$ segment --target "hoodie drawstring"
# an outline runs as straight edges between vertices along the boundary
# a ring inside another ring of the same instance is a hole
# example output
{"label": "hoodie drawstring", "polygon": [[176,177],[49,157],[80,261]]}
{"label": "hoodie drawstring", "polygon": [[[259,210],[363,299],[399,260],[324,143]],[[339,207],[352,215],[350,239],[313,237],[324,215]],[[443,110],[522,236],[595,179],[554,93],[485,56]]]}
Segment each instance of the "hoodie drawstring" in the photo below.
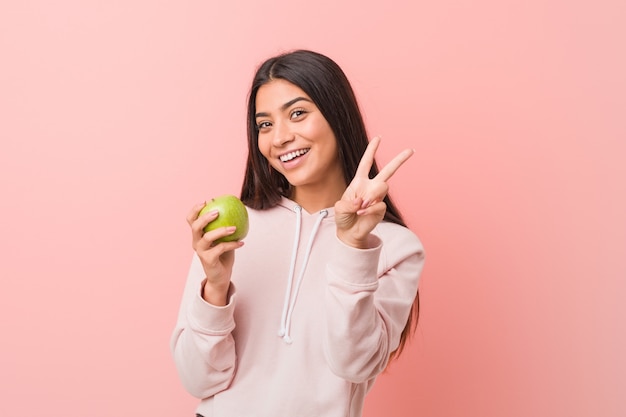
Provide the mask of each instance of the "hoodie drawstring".
{"label": "hoodie drawstring", "polygon": [[291,345],[292,341],[290,334],[291,317],[294,309],[299,289],[303,280],[310,253],[312,249],[313,243],[322,221],[328,214],[327,210],[321,210],[311,233],[299,275],[292,295],[292,291],[297,253],[300,237],[302,218],[302,209],[299,205],[294,208],[296,214],[296,228],[291,262],[281,321],[281,326],[278,335],[287,343]]}
{"label": "hoodie drawstring", "polygon": [[283,310],[281,318],[281,326],[278,333],[278,337],[284,337],[286,332],[286,320],[289,303],[293,281],[298,245],[299,247],[299,242],[301,226],[301,219],[302,217],[301,212],[302,208],[300,206],[296,206],[294,210],[296,214],[296,227],[293,247],[290,268],[284,302]]}

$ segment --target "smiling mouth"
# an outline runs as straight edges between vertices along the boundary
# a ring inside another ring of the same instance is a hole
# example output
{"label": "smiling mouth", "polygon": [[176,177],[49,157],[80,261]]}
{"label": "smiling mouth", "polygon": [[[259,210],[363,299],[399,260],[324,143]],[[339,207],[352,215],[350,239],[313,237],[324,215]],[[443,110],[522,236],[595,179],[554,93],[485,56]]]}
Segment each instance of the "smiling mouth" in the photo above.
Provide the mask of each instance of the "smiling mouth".
{"label": "smiling mouth", "polygon": [[283,162],[288,162],[309,152],[310,148],[304,148],[306,149],[302,149],[298,150],[279,156],[280,161]]}

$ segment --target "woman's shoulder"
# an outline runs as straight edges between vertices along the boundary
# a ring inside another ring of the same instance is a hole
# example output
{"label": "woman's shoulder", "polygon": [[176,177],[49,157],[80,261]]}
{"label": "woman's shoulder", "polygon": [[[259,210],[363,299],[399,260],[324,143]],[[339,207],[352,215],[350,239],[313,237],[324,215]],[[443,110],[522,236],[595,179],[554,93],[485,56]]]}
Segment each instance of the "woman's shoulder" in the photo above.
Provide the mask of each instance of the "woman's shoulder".
{"label": "woman's shoulder", "polygon": [[287,208],[287,210],[283,207],[277,205],[269,208],[263,209],[256,209],[247,207],[248,215],[249,217],[260,218],[264,218],[285,217],[291,214]]}
{"label": "woman's shoulder", "polygon": [[254,229],[273,230],[286,224],[295,223],[295,218],[294,213],[287,208],[277,205],[276,206],[264,209],[256,209],[247,207],[248,215],[250,226],[250,230]]}

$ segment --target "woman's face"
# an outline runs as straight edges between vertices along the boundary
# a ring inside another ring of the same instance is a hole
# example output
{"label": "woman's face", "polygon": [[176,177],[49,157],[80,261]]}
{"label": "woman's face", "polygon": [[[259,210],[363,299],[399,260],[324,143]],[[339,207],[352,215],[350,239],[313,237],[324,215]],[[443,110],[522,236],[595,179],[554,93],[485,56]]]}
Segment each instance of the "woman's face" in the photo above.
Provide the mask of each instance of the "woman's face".
{"label": "woman's face", "polygon": [[265,84],[259,88],[256,98],[256,125],[258,129],[258,146],[260,151],[269,162],[273,168],[282,174],[295,189],[296,194],[305,190],[325,194],[332,193],[341,195],[346,186],[338,154],[337,141],[327,121],[308,95],[301,89],[288,81],[277,79]]}

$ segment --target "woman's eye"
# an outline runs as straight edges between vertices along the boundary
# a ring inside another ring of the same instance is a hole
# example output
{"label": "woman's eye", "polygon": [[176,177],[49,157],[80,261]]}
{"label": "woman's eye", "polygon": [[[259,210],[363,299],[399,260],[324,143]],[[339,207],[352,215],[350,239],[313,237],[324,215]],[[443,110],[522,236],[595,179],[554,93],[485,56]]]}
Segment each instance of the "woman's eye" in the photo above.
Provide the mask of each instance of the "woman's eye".
{"label": "woman's eye", "polygon": [[291,114],[291,119],[295,119],[306,113],[303,109],[295,109],[297,110],[293,110]]}
{"label": "woman's eye", "polygon": [[261,122],[257,124],[257,129],[259,130],[270,127],[271,126],[270,122],[266,122],[268,121],[264,122]]}

